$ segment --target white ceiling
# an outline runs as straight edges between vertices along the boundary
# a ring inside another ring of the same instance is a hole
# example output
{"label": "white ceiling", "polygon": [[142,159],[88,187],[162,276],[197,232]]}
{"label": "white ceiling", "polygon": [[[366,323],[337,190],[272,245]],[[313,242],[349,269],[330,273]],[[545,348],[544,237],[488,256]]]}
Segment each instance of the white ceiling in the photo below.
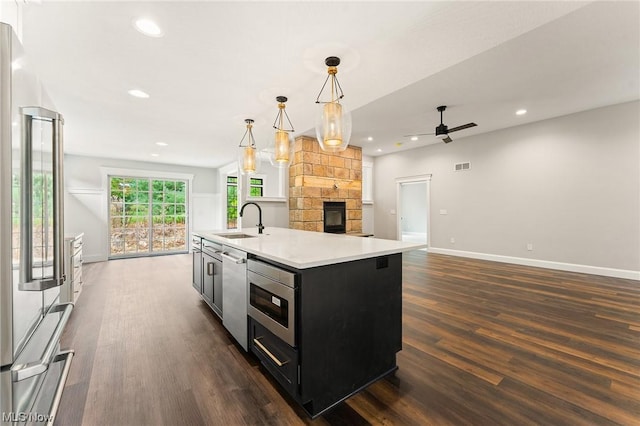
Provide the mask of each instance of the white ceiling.
{"label": "white ceiling", "polygon": [[[345,93],[345,105],[354,111],[352,144],[362,146],[365,154],[378,155],[440,141],[428,137],[414,142],[402,135],[432,132],[440,119],[435,106],[446,104],[445,123],[451,127],[473,121],[479,126],[450,135],[455,139],[525,123],[640,98],[640,3],[636,2],[338,2],[190,2],[174,1],[142,2],[55,2],[27,3],[23,16],[23,43],[53,100],[65,117],[65,152],[76,154],[218,168],[235,160],[246,117],[256,119],[255,135],[259,143],[267,144],[272,134],[272,124],[277,111],[275,96],[288,95],[287,110],[298,134],[312,134],[317,108],[314,102],[326,75],[325,56],[341,56],[338,76]],[[135,30],[131,22],[138,17],[152,17],[165,32],[161,38],[149,38]],[[149,99],[135,99],[126,93],[135,87],[151,94]],[[519,107],[530,111],[525,117],[513,115]],[[155,142],[166,142],[168,147],[158,147]]]}

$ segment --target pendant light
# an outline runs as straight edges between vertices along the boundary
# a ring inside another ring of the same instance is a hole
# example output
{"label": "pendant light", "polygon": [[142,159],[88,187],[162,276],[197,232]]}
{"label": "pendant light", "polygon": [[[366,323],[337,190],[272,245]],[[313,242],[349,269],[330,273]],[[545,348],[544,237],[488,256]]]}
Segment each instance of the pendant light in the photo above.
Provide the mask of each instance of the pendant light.
{"label": "pendant light", "polygon": [[[339,101],[345,96],[336,76],[337,72],[337,67],[340,63],[340,58],[332,56],[325,59],[325,63],[328,67],[328,75],[316,100],[316,104],[319,104],[320,110],[316,122],[316,135],[319,143],[322,150],[329,152],[339,152],[343,151],[347,148],[351,134],[351,115]],[[330,82],[330,92],[331,96],[329,101],[321,101],[320,97],[328,82]]]}
{"label": "pendant light", "polygon": [[[285,168],[289,166],[292,158],[292,148],[293,146],[290,133],[294,131],[292,124],[285,109],[285,102],[287,101],[287,97],[283,96],[278,96],[276,99],[278,103],[278,113],[274,121],[273,128],[276,129],[274,137],[273,145],[269,147],[268,152],[270,161],[273,166],[279,168]],[[285,128],[284,118],[288,123],[288,128]]]}
{"label": "pendant light", "polygon": [[[253,119],[245,119],[246,126],[246,130],[239,145],[240,151],[238,161],[239,170],[243,174],[249,175],[257,172],[260,165],[260,157],[258,154],[254,136],[253,137],[252,129],[254,121]],[[245,144],[245,139],[247,140]]]}

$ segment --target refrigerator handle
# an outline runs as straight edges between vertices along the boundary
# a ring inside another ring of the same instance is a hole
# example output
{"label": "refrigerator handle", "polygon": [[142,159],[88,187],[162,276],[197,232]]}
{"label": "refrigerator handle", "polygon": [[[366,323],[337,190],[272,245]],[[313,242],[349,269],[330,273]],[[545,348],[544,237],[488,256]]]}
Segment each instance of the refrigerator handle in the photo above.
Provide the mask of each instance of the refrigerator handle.
{"label": "refrigerator handle", "polygon": [[54,285],[60,286],[65,282],[64,253],[64,199],[63,140],[63,132],[62,127],[64,123],[63,117],[59,114],[55,114],[58,116],[53,121],[54,128],[52,145],[53,159],[52,171],[53,173],[53,199],[54,209],[53,213],[54,227],[53,231],[54,263],[53,273]]}
{"label": "refrigerator handle", "polygon": [[53,361],[56,362],[64,362],[64,365],[60,380],[57,386],[49,414],[49,419],[46,426],[52,426],[54,422],[59,407],[63,392],[69,373],[71,364],[74,354],[74,350],[67,350],[57,354]]}
{"label": "refrigerator handle", "polygon": [[[20,280],[18,288],[23,291],[40,291],[62,285],[65,279],[64,268],[64,222],[63,149],[63,136],[62,127],[64,120],[61,114],[41,107],[23,107],[19,109],[23,117],[22,122],[23,128],[21,166],[21,213],[25,220],[21,220],[20,241],[21,259]],[[39,280],[33,280],[33,264],[32,193],[33,189],[32,126],[34,119],[51,122],[53,126],[52,148],[53,208],[53,275]]]}

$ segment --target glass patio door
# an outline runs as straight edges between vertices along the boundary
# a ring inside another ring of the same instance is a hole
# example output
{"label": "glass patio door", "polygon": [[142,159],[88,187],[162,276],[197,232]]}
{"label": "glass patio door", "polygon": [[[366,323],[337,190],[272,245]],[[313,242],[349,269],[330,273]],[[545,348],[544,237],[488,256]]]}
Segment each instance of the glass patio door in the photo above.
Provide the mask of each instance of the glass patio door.
{"label": "glass patio door", "polygon": [[181,252],[187,252],[187,181],[147,178],[137,178],[121,176],[110,176],[109,212],[110,220],[110,258],[140,256]]}

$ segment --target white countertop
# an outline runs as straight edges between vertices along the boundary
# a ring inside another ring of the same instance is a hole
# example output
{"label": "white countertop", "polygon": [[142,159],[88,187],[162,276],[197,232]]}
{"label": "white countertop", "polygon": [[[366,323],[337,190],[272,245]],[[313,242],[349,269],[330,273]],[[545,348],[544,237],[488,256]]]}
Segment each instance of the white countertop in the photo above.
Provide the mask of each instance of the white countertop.
{"label": "white countertop", "polygon": [[[194,235],[263,257],[298,269],[302,269],[403,252],[426,247],[426,244],[412,243],[369,237],[361,237],[344,234],[335,234],[270,227],[266,227],[261,235],[257,233],[257,228],[247,228],[239,230],[195,231]],[[253,238],[245,238],[233,239],[221,237],[215,234],[229,234],[240,233],[257,236]]]}

